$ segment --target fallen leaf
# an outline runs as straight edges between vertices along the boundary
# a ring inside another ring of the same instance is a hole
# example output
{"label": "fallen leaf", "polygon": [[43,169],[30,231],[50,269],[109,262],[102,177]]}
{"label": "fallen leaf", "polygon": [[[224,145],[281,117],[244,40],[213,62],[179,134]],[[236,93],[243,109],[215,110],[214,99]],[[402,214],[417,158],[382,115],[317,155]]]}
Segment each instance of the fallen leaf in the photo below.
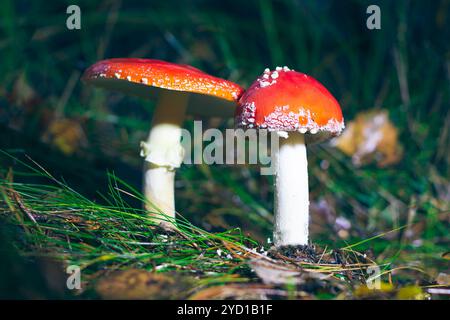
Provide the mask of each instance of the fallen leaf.
{"label": "fallen leaf", "polygon": [[281,266],[277,264],[264,260],[260,259],[254,259],[249,262],[250,266],[261,280],[266,284],[299,284],[303,282],[303,281],[300,277],[301,272],[297,269]]}
{"label": "fallen leaf", "polygon": [[51,122],[47,131],[44,133],[43,138],[44,141],[52,144],[65,154],[70,155],[76,152],[78,148],[87,144],[87,140],[85,136],[84,132],[78,120],[72,119],[58,119]]}
{"label": "fallen leaf", "polygon": [[252,259],[249,264],[259,278],[266,284],[279,285],[292,284],[299,285],[305,283],[307,279],[312,279],[323,280],[329,277],[329,275],[319,273],[315,273],[304,271],[294,267],[280,263],[275,263],[262,259]]}
{"label": "fallen leaf", "polygon": [[185,298],[187,289],[191,286],[187,277],[155,273],[139,269],[127,269],[129,270],[117,271],[99,280],[95,286],[95,289],[102,299],[123,299],[127,300],[132,299],[144,300],[149,299],[178,299]]}
{"label": "fallen leaf", "polygon": [[380,282],[380,287],[378,288],[369,288],[366,284],[360,285],[354,290],[354,293],[355,297],[360,298],[383,298],[383,296],[391,293],[394,289],[393,285],[389,283],[384,282]]}
{"label": "fallen leaf", "polygon": [[240,285],[225,285],[223,286],[216,286],[203,289],[197,292],[190,297],[189,296],[189,300],[223,300],[228,299],[239,300],[244,300],[253,299],[257,300],[266,299],[263,293],[255,291],[256,288],[261,288],[261,286],[249,285],[244,286]]}
{"label": "fallen leaf", "polygon": [[29,83],[24,72],[22,72],[19,76],[14,83],[13,89],[11,94],[9,95],[9,99],[11,103],[21,107],[32,108],[38,104],[41,100],[36,91]]}
{"label": "fallen leaf", "polygon": [[286,290],[273,287],[273,286],[257,284],[231,284],[233,285],[216,286],[203,289],[197,292],[188,298],[191,300],[264,300],[276,298],[290,298],[308,300],[313,299],[312,296],[305,292],[301,291],[297,291],[294,293],[290,293]]}

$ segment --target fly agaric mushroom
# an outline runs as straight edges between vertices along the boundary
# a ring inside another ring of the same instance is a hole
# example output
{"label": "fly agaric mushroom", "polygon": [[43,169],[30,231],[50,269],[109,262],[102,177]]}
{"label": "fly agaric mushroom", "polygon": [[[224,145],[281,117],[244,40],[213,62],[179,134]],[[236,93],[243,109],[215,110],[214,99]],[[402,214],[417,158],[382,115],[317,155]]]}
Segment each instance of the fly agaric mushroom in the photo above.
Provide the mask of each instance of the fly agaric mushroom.
{"label": "fly agaric mushroom", "polygon": [[237,101],[243,91],[241,87],[232,82],[209,75],[194,67],[150,59],[120,58],[101,61],[94,64],[85,71],[83,78],[88,84],[145,98],[159,97],[153,117],[151,129],[147,141],[141,143],[141,155],[147,160],[144,175],[144,192],[147,201],[146,207],[149,212],[157,208],[168,217],[175,218],[175,213],[174,181],[176,168],[180,167],[184,156],[184,151],[181,145],[181,127],[187,113],[195,115],[225,117],[233,115]]}
{"label": "fly agaric mushroom", "polygon": [[247,128],[265,129],[276,132],[281,138],[278,150],[272,150],[275,163],[275,212],[274,243],[277,247],[289,245],[308,245],[309,206],[306,144],[321,141],[339,134],[345,128],[341,109],[337,101],[323,85],[313,78],[305,74],[293,71],[286,67],[277,67],[275,71],[267,69],[263,73],[240,98],[236,116],[236,126]]}

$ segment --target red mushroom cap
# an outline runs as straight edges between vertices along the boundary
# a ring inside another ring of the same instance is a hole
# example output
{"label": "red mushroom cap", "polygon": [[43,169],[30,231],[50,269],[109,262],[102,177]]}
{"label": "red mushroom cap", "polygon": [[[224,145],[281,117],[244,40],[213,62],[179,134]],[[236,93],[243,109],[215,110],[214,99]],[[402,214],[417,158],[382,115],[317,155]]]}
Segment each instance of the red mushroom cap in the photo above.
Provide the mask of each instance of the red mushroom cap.
{"label": "red mushroom cap", "polygon": [[170,90],[186,92],[210,96],[229,101],[236,102],[243,92],[243,88],[233,82],[212,76],[202,71],[191,66],[173,63],[152,59],[120,58],[116,58],[97,62],[88,68],[83,75],[83,80],[94,85],[106,88],[129,93],[149,98],[153,94],[152,90],[147,90],[152,87]]}
{"label": "red mushroom cap", "polygon": [[236,121],[238,126],[249,128],[260,128],[272,131],[298,131],[302,133],[308,133],[308,136],[320,134],[316,137],[310,137],[310,142],[324,139],[330,136],[338,135],[344,127],[343,115],[339,104],[327,89],[315,79],[305,74],[291,70],[286,67],[277,67],[275,71],[266,70],[251,86],[242,96],[239,101],[239,105],[236,111]]}

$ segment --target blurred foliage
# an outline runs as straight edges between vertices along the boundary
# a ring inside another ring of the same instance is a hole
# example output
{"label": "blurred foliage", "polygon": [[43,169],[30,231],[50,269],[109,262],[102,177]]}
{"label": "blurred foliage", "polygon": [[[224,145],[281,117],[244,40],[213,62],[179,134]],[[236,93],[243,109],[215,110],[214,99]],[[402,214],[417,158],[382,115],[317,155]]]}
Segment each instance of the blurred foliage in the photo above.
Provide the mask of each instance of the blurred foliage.
{"label": "blurred foliage", "polygon": [[[214,75],[229,79],[247,87],[267,67],[285,65],[313,76],[323,83],[339,101],[347,123],[366,110],[386,110],[403,148],[403,158],[397,163],[381,168],[373,164],[355,167],[349,157],[327,144],[308,147],[313,241],[322,245],[343,246],[403,226],[401,230],[361,244],[357,250],[372,250],[380,262],[420,264],[432,278],[449,265],[440,256],[449,248],[450,168],[450,1],[332,1],[260,0],[219,2],[200,0],[174,1],[61,1],[1,0],[0,9],[0,148],[22,159],[27,155],[91,199],[102,203],[98,193],[108,190],[107,170],[140,189],[142,160],[139,156],[139,142],[146,136],[155,103],[83,86],[79,80],[82,70],[100,59],[115,57],[145,57],[190,64]],[[221,231],[236,227],[263,243],[271,235],[272,177],[260,176],[256,166],[191,166],[183,165],[177,176],[177,208],[184,217],[208,231]],[[70,31],[65,27],[66,9],[69,4],[78,4],[82,12],[82,29]],[[379,4],[382,15],[382,30],[366,29],[366,9],[369,4]],[[205,119],[204,127],[228,128],[233,126],[233,119],[221,122]],[[17,162],[2,156],[2,180]],[[38,177],[19,175],[20,182],[41,183]],[[140,209],[140,202],[131,200],[131,204]],[[191,129],[191,118],[184,125]]]}

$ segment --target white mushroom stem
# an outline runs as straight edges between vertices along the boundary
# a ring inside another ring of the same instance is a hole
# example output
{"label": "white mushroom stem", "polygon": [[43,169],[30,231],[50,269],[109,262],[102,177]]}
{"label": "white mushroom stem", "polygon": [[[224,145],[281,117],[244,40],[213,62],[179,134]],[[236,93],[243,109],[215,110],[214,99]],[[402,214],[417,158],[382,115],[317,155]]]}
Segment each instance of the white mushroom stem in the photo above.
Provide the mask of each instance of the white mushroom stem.
{"label": "white mushroom stem", "polygon": [[175,174],[176,168],[180,167],[184,156],[184,150],[181,144],[181,126],[185,118],[186,111],[188,100],[188,94],[169,91],[165,91],[161,93],[153,118],[151,130],[147,141],[141,143],[141,154],[145,159],[146,162],[144,170],[144,192],[146,199],[146,209],[152,217],[155,217],[155,222],[162,222],[168,219],[175,218],[175,199],[174,190]]}
{"label": "white mushroom stem", "polygon": [[306,146],[304,142],[304,135],[297,132],[289,132],[289,136],[285,138],[280,137],[279,149],[274,158],[276,171],[275,184],[275,215],[274,242],[275,246],[298,245],[308,245],[309,207],[307,159]]}

